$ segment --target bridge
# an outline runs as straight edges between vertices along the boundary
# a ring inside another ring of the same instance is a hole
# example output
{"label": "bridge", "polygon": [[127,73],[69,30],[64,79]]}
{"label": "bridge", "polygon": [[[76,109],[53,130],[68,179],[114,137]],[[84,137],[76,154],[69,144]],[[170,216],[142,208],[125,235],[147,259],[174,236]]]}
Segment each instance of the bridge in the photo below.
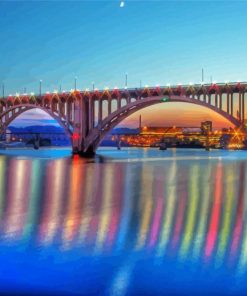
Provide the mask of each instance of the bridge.
{"label": "bridge", "polygon": [[60,124],[71,139],[72,143],[73,153],[83,155],[81,156],[93,155],[98,146],[108,132],[128,116],[141,109],[155,104],[167,102],[182,102],[194,104],[206,107],[220,114],[235,126],[241,126],[245,120],[245,100],[247,100],[247,82],[233,82],[229,83],[195,84],[186,85],[160,86],[139,88],[109,89],[88,91],[72,90],[71,92],[53,93],[48,93],[37,95],[33,94],[29,95],[25,94],[21,95],[10,96],[0,99],[0,116],[1,134],[5,133],[9,124],[22,113],[33,108],[37,108],[46,112]]}

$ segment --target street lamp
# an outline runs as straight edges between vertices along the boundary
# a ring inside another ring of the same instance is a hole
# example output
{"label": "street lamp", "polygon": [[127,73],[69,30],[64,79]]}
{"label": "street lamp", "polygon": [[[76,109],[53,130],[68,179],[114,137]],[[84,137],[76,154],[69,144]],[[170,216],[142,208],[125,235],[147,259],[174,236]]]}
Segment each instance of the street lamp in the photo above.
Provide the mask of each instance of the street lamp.
{"label": "street lamp", "polygon": [[5,86],[3,82],[2,87],[2,95],[4,99],[5,96]]}
{"label": "street lamp", "polygon": [[42,90],[42,80],[40,80],[39,83],[39,94],[41,98]]}
{"label": "street lamp", "polygon": [[77,77],[75,75],[74,84],[74,90],[78,89],[77,88]]}
{"label": "street lamp", "polygon": [[92,83],[92,88],[93,92],[95,88],[95,83],[93,81]]}
{"label": "street lamp", "polygon": [[128,73],[126,73],[125,76],[125,88],[127,88],[128,80]]}

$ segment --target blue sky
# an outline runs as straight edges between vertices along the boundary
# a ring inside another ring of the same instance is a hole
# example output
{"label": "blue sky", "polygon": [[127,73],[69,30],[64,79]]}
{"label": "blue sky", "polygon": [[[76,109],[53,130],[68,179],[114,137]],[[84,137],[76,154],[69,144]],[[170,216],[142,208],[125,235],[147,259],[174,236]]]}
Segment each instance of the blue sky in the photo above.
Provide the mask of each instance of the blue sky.
{"label": "blue sky", "polygon": [[246,54],[247,50],[247,28],[246,24],[247,2],[229,1],[131,1],[125,0],[125,8],[120,8],[120,1],[73,1],[61,2],[57,1],[25,2],[0,2],[0,36],[1,40],[0,55],[0,83],[5,83],[6,93],[22,92],[25,86],[28,92],[38,92],[39,79],[43,79],[43,91],[58,89],[61,84],[63,89],[70,90],[74,84],[74,77],[78,76],[78,89],[90,87],[93,80],[97,88],[123,86],[125,73],[128,72],[128,86],[138,87],[141,79],[143,85],[154,85],[158,84],[200,82],[201,78],[201,68],[204,67],[205,81],[210,81],[210,75],[216,81],[242,81],[247,80],[246,74],[247,64]]}

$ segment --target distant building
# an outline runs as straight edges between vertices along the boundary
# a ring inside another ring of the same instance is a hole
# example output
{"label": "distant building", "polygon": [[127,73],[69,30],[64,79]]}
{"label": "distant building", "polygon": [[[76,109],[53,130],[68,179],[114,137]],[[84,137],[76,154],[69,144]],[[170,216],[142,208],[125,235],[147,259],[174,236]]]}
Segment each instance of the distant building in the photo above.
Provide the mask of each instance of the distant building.
{"label": "distant building", "polygon": [[149,127],[145,126],[141,128],[140,134],[143,135],[155,135],[166,136],[166,137],[178,135],[182,135],[183,128],[181,127],[174,127],[176,126],[170,127]]}
{"label": "distant building", "polygon": [[8,144],[11,140],[11,131],[12,130],[8,129],[6,131],[6,141]]}
{"label": "distant building", "polygon": [[203,121],[205,122],[201,122],[201,131],[203,135],[204,133],[204,135],[209,133],[212,132],[212,121]]}
{"label": "distant building", "polygon": [[247,130],[247,120],[245,118],[243,125],[243,128],[246,132]]}

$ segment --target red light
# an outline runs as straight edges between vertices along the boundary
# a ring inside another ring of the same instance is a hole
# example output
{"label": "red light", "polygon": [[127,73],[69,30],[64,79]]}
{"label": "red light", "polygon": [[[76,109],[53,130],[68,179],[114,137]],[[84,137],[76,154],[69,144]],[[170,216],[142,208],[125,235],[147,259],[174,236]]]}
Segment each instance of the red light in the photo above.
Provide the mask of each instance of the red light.
{"label": "red light", "polygon": [[73,141],[74,140],[78,140],[80,136],[78,133],[74,133],[72,136]]}

